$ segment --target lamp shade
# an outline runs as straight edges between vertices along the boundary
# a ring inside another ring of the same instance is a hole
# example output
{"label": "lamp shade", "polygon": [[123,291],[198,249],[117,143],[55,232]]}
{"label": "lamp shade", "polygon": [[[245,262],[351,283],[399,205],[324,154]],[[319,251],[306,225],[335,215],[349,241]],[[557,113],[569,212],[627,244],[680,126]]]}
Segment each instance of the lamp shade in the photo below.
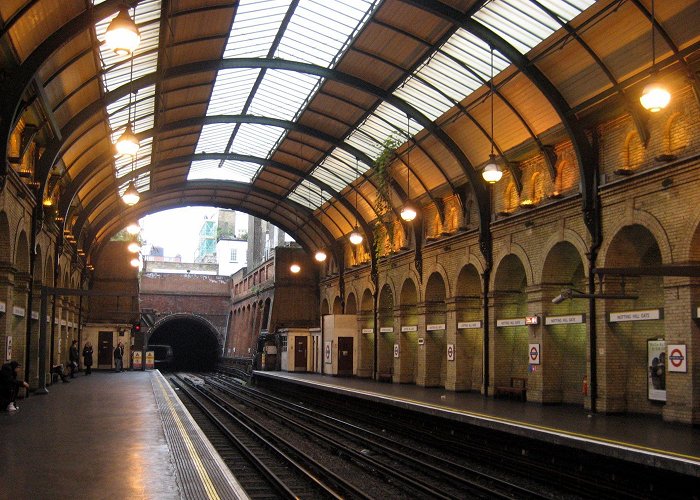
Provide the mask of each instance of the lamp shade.
{"label": "lamp shade", "polygon": [[356,226],[350,234],[349,237],[350,242],[354,245],[360,245],[363,241],[363,237],[361,233],[359,231],[357,227]]}
{"label": "lamp shade", "polygon": [[141,249],[140,245],[136,242],[131,242],[127,247],[128,251],[132,253],[138,253]]}
{"label": "lamp shade", "polygon": [[140,228],[138,224],[134,223],[127,226],[126,231],[131,235],[135,235],[139,233],[140,232]]}
{"label": "lamp shade", "polygon": [[417,210],[414,204],[408,201],[403,207],[400,213],[402,219],[407,222],[411,222],[416,218],[417,214]]}
{"label": "lamp shade", "polygon": [[126,128],[115,144],[116,149],[119,154],[124,155],[128,155],[132,156],[135,155],[139,148],[139,143],[138,139],[134,133],[132,127],[131,123],[129,122],[126,127]]}
{"label": "lamp shade", "polygon": [[137,48],[140,42],[140,33],[135,23],[129,15],[127,6],[122,6],[117,16],[110,23],[105,33],[105,38],[107,46],[118,55],[122,56],[130,54]]}
{"label": "lamp shade", "polygon": [[140,260],[136,257],[135,257],[131,259],[130,264],[133,267],[139,267],[140,263]]}
{"label": "lamp shade", "polygon": [[293,263],[290,267],[290,271],[295,274],[299,273],[301,269],[300,265],[296,263]]}
{"label": "lamp shade", "polygon": [[327,256],[326,252],[322,250],[318,250],[315,254],[315,260],[319,262],[324,262],[327,258]]}
{"label": "lamp shade", "polygon": [[653,81],[646,85],[640,97],[641,105],[650,112],[658,112],[665,108],[669,104],[671,97],[670,93],[667,88],[657,81]]}
{"label": "lamp shade", "polygon": [[482,176],[484,180],[490,183],[494,183],[499,181],[502,177],[503,174],[499,166],[497,165],[495,156],[492,154],[490,157],[489,163],[485,166],[482,172]]}
{"label": "lamp shade", "polygon": [[122,195],[122,199],[127,205],[131,206],[136,204],[140,199],[140,195],[132,179],[129,183],[126,189]]}

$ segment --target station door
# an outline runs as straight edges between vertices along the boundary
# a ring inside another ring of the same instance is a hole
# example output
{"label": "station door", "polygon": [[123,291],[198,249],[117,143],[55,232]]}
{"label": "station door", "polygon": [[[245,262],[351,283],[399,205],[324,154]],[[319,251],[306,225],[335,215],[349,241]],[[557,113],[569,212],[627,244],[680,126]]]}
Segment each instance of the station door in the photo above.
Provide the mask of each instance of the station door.
{"label": "station door", "polygon": [[338,337],[338,375],[352,375],[353,371],[353,337]]}
{"label": "station door", "polygon": [[295,359],[294,363],[295,371],[306,371],[307,365],[307,357],[308,341],[307,337],[295,337]]}
{"label": "station door", "polygon": [[103,368],[112,368],[112,358],[114,346],[113,345],[113,332],[109,331],[100,331],[98,335],[98,367]]}

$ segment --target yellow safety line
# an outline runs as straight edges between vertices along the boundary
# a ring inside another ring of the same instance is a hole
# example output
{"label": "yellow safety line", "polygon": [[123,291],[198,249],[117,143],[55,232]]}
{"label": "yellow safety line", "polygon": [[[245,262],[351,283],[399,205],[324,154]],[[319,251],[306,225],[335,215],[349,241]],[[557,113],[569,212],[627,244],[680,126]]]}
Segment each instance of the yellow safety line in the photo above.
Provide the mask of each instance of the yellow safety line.
{"label": "yellow safety line", "polygon": [[[681,453],[653,448],[597,436],[593,436],[527,422],[519,421],[493,415],[464,410],[456,408],[395,396],[389,396],[385,394],[357,389],[351,390],[345,387],[314,381],[306,381],[306,382],[331,388],[342,389],[350,392],[382,397],[386,399],[391,399],[448,411],[465,415],[478,417],[490,420],[498,421],[555,433],[586,439],[595,442],[607,443],[653,453],[681,458],[696,462],[700,462],[700,456],[688,455]],[[283,377],[292,380],[300,380],[290,377]]]}
{"label": "yellow safety line", "polygon": [[184,441],[189,454],[195,466],[195,468],[204,486],[209,499],[214,500],[221,500],[202,462],[200,457],[191,440],[187,434],[184,426],[172,403],[171,399],[167,393],[159,377],[157,377],[158,384],[171,412],[174,417],[176,424]]}

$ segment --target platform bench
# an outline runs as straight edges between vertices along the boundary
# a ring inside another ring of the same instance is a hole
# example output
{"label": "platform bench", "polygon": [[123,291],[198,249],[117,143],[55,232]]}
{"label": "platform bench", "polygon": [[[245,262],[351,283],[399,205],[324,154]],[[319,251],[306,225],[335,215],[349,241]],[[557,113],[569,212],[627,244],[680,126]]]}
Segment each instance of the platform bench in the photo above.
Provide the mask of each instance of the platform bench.
{"label": "platform bench", "polygon": [[526,399],[527,383],[527,379],[523,377],[510,377],[510,386],[496,386],[495,388],[494,397],[503,396],[507,396],[509,397],[516,396],[523,401],[527,400]]}
{"label": "platform bench", "polygon": [[377,374],[377,380],[381,382],[392,382],[393,380],[393,367],[388,368],[390,369],[384,371]]}

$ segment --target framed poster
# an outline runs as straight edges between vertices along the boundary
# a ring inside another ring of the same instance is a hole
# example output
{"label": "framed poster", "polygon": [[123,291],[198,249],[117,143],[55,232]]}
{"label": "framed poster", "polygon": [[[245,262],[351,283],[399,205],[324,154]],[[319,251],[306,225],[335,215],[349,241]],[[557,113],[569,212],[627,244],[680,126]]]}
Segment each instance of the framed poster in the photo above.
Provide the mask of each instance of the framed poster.
{"label": "framed poster", "polygon": [[540,348],[540,343],[530,343],[528,349],[528,355],[529,361],[528,359],[530,365],[539,365],[541,357]]}
{"label": "framed poster", "polygon": [[655,401],[666,401],[666,345],[665,340],[659,339],[649,339],[647,342],[647,369],[648,391],[648,399]]}

